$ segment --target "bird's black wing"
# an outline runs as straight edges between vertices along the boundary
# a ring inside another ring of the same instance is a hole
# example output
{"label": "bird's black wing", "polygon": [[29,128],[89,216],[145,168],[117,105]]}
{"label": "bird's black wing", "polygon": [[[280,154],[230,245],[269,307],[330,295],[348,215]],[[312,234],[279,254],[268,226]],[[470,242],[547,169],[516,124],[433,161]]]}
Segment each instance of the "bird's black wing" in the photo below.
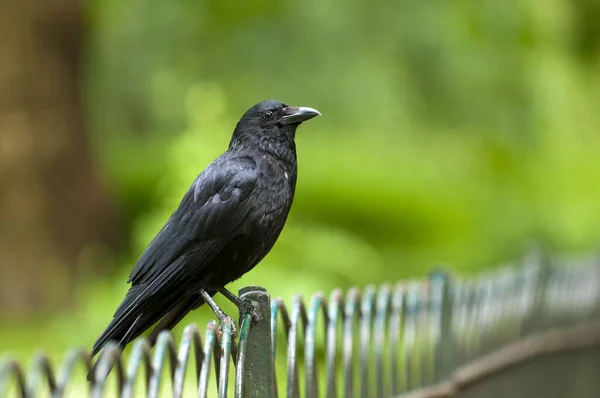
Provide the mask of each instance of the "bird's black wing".
{"label": "bird's black wing", "polygon": [[185,293],[183,290],[191,279],[202,279],[202,274],[205,268],[219,251],[232,240],[243,233],[244,221],[253,207],[253,201],[248,198],[255,189],[258,175],[255,161],[250,157],[233,157],[224,155],[213,162],[200,174],[185,195],[177,209],[147,248],[132,271],[129,280],[132,284],[125,298],[115,313],[113,319],[94,346],[94,354],[109,340],[120,340],[123,345],[141,333],[164,315],[176,304],[175,298]]}
{"label": "bird's black wing", "polygon": [[[198,177],[187,192],[176,210],[166,224],[151,242],[131,272],[128,282],[136,284],[156,281],[160,274],[168,270],[170,265],[183,254],[201,250],[211,252],[213,246],[220,246],[236,236],[236,231],[241,225],[253,205],[246,200],[255,187],[257,178],[256,163],[251,157],[226,158],[218,159],[207,167]],[[194,274],[202,269],[193,269]]]}

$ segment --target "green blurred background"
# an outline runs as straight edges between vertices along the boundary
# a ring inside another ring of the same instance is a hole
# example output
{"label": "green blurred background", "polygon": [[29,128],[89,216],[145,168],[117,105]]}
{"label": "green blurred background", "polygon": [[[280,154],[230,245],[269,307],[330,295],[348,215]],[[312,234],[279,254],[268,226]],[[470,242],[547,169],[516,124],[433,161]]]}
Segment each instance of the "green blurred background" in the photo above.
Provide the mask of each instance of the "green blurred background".
{"label": "green blurred background", "polygon": [[[177,2],[96,0],[86,2],[27,0],[17,4],[0,4],[0,177],[4,188],[0,194],[0,351],[24,359],[40,348],[57,356],[70,346],[91,347],[125,293],[128,273],[152,237],[165,222],[197,174],[226,148],[237,119],[254,103],[271,98],[320,110],[323,115],[300,127],[297,137],[299,180],[291,216],[275,248],[257,268],[229,287],[233,290],[255,283],[288,300],[293,295],[423,276],[433,267],[445,263],[457,272],[473,272],[519,258],[530,243],[561,252],[592,250],[600,237],[600,111],[600,3],[595,0],[486,0],[461,2],[308,0],[304,2],[207,0]],[[213,315],[204,307],[183,320],[204,325]],[[233,316],[236,312],[219,298]]]}

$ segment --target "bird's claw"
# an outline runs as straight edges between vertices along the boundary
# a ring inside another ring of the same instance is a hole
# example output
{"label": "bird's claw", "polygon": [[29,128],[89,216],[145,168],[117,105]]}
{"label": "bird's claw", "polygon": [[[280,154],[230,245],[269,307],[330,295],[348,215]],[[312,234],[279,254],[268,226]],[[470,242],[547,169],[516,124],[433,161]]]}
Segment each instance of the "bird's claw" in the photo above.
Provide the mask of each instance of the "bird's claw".
{"label": "bird's claw", "polygon": [[238,331],[237,328],[234,321],[233,323],[232,321],[231,326],[231,337],[233,341],[238,335]]}
{"label": "bird's claw", "polygon": [[[242,302],[243,309],[242,307],[241,309],[241,313],[245,315],[249,313],[252,317],[250,327],[254,327],[262,318],[259,314],[255,307],[251,304],[247,302]],[[240,318],[239,322],[241,323],[243,318]]]}
{"label": "bird's claw", "polygon": [[[232,339],[232,340],[236,338],[238,334],[238,330],[235,324],[235,322],[230,322],[230,335]],[[218,333],[221,338],[224,335],[223,330],[225,321],[219,322]]]}

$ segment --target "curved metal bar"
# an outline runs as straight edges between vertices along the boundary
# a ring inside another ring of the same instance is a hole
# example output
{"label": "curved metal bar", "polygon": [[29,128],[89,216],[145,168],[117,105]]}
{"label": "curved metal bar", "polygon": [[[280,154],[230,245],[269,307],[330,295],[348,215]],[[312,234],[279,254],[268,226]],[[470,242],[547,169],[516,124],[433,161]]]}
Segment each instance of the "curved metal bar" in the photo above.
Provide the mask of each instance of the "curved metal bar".
{"label": "curved metal bar", "polygon": [[238,352],[235,385],[235,397],[243,397],[245,384],[244,383],[245,378],[244,375],[246,367],[246,357],[248,341],[248,336],[252,322],[252,315],[248,312],[242,320],[240,328]]}
{"label": "curved metal bar", "polygon": [[483,324],[483,328],[480,330],[482,342],[482,353],[487,353],[495,348],[493,338],[494,330],[497,330],[498,322],[500,318],[498,314],[498,300],[496,296],[497,295],[498,285],[495,279],[489,276],[484,279],[482,288],[484,292],[483,313],[486,320]]}
{"label": "curved metal bar", "polygon": [[218,398],[224,398],[227,396],[229,372],[229,368],[231,356],[232,334],[234,322],[230,317],[226,317],[221,327],[222,332],[221,336],[219,368],[218,381]]}
{"label": "curved metal bar", "polygon": [[[277,321],[280,314],[282,318],[284,333],[286,344],[289,338],[289,333],[291,326],[291,321],[286,307],[281,297],[278,297],[271,301],[271,338],[272,342],[271,346],[272,352],[272,359],[274,364],[276,359],[277,335],[278,325],[281,323]],[[274,368],[274,378],[276,384],[277,382],[277,372]]]}
{"label": "curved metal bar", "polygon": [[327,332],[328,319],[327,308],[327,303],[323,293],[317,291],[311,298],[307,315],[307,324],[304,337],[305,343],[305,350],[304,354],[305,364],[305,397],[309,398],[318,397],[319,395],[317,371],[316,350],[316,332],[319,314],[323,313],[325,325],[325,335]]}
{"label": "curved metal bar", "polygon": [[307,315],[305,306],[301,295],[294,295],[292,299],[290,321],[291,319],[291,325],[288,336],[287,376],[287,398],[299,398],[300,394],[298,372],[298,365],[297,348],[299,337],[299,327],[301,326],[302,330],[306,330],[307,322]]}
{"label": "curved metal bar", "polygon": [[513,273],[506,267],[503,267],[498,274],[498,278],[496,279],[494,304],[496,309],[496,315],[498,319],[495,323],[496,327],[492,331],[492,346],[497,347],[509,341],[512,332],[510,316],[511,308],[511,298],[510,289],[513,281],[512,277]]}
{"label": "curved metal bar", "polygon": [[449,379],[456,360],[456,355],[457,351],[456,347],[457,341],[454,325],[454,297],[453,284],[449,274],[445,272],[437,273],[429,282],[434,284],[434,292],[431,293],[434,297],[436,310],[436,317],[434,349],[434,359],[435,363],[434,374],[434,382],[439,383]]}
{"label": "curved metal bar", "polygon": [[136,341],[131,352],[127,369],[127,375],[123,387],[122,394],[122,398],[132,397],[134,392],[135,382],[142,366],[145,368],[145,381],[146,393],[150,394],[151,359],[150,361],[150,347],[146,339],[141,339]]}
{"label": "curved metal bar", "polygon": [[54,372],[47,356],[40,353],[35,356],[33,363],[26,378],[26,396],[30,397],[34,397],[38,388],[42,378],[46,380],[48,390],[52,392],[56,390],[56,382],[54,376]]}
{"label": "curved metal bar", "polygon": [[121,350],[117,343],[109,342],[104,348],[96,365],[93,375],[93,385],[91,393],[93,398],[100,398],[103,396],[106,380],[112,368],[116,366],[117,388],[117,395],[123,390],[124,378],[123,366],[121,360]]}
{"label": "curved metal bar", "polygon": [[344,397],[352,398],[354,393],[354,339],[354,324],[359,322],[358,315],[360,312],[360,292],[358,288],[354,287],[348,290],[345,299],[345,304],[343,310],[343,362],[344,388]]}
{"label": "curved metal bar", "polygon": [[148,395],[151,398],[157,398],[160,393],[160,389],[162,378],[162,372],[166,362],[169,361],[169,373],[173,382],[176,365],[177,356],[174,339],[169,331],[164,330],[159,333],[154,350],[154,354],[152,358],[152,363]]}
{"label": "curved metal bar", "polygon": [[416,388],[422,388],[432,383],[433,374],[432,353],[431,345],[433,338],[434,328],[431,321],[432,315],[431,288],[429,282],[418,282],[418,303],[416,332],[415,339],[416,343],[415,356],[418,366],[416,366],[418,371]]}
{"label": "curved metal bar", "polygon": [[386,328],[388,321],[388,316],[390,311],[391,299],[391,288],[389,284],[384,284],[379,289],[377,293],[376,304],[376,308],[374,328],[373,332],[374,336],[375,364],[376,382],[377,397],[382,398],[386,396],[384,364],[384,348],[386,341]]}
{"label": "curved metal bar", "polygon": [[537,291],[538,285],[537,280],[541,272],[539,262],[535,259],[533,259],[523,265],[519,271],[522,273],[523,282],[521,286],[521,293],[522,299],[520,311],[521,324],[520,337],[528,336],[532,331],[535,326],[537,314],[535,312]]}
{"label": "curved metal bar", "polygon": [[406,296],[406,291],[405,286],[399,283],[393,288],[391,303],[391,313],[389,323],[389,330],[388,332],[390,348],[390,358],[391,394],[394,396],[406,391],[406,381],[405,376],[402,378],[403,388],[400,388],[398,380],[401,378],[398,369],[398,360],[399,344],[403,322],[405,322]]}
{"label": "curved metal bar", "polygon": [[478,298],[477,285],[471,281],[465,284],[465,292],[466,298],[465,309],[466,313],[465,332],[465,361],[469,361],[475,354],[477,346],[476,327],[478,321],[477,316],[477,300]]}
{"label": "curved metal bar", "polygon": [[326,397],[337,397],[337,365],[336,360],[338,348],[338,323],[343,327],[344,307],[344,299],[343,292],[339,289],[334,289],[330,295],[328,306],[322,308],[327,312],[326,321],[325,339],[326,353],[325,363],[326,385]]}
{"label": "curved metal bar", "polygon": [[271,322],[272,350],[273,358],[275,361],[276,349],[276,343],[277,329],[279,324],[278,319],[280,313],[282,318],[284,329],[285,337],[288,338],[288,334],[291,327],[291,321],[286,306],[281,297],[278,297],[271,301]]}
{"label": "curved metal bar", "polygon": [[407,288],[407,292],[405,312],[405,321],[403,330],[404,334],[404,358],[403,363],[405,371],[406,389],[408,391],[412,390],[417,384],[415,377],[415,365],[414,363],[417,340],[417,319],[419,308],[419,284],[416,282],[410,282]]}
{"label": "curved metal bar", "polygon": [[448,305],[453,307],[453,314],[450,326],[454,337],[454,345],[452,363],[453,361],[454,366],[459,366],[463,361],[464,354],[463,333],[465,326],[466,314],[465,307],[464,282],[462,278],[454,278],[452,284]]}
{"label": "curved metal bar", "polygon": [[4,362],[0,368],[0,396],[4,396],[4,393],[8,390],[8,386],[12,375],[14,377],[17,384],[17,388],[21,396],[25,397],[27,392],[25,380],[25,376],[22,368],[17,361],[13,360],[8,360]]}
{"label": "curved metal bar", "polygon": [[430,336],[431,340],[429,342],[431,349],[427,353],[433,357],[433,365],[431,371],[430,383],[440,382],[443,355],[442,337],[451,333],[451,330],[444,330],[447,326],[444,321],[444,315],[442,311],[445,301],[446,276],[441,272],[435,272],[429,276],[428,283],[429,299],[428,297],[429,309],[429,320]]}
{"label": "curved metal bar", "polygon": [[362,398],[367,398],[371,397],[370,388],[369,354],[371,339],[371,331],[372,321],[375,305],[375,297],[376,291],[374,285],[368,285],[363,292],[360,308],[360,351],[359,349],[360,360],[359,364],[361,387],[360,389]]}
{"label": "curved metal bar", "polygon": [[483,274],[477,278],[474,285],[474,292],[472,300],[472,306],[471,331],[472,355],[477,355],[477,353],[481,352],[484,347],[484,340],[485,333],[484,331],[487,314],[486,291],[486,285],[487,275]]}
{"label": "curved metal bar", "polygon": [[198,390],[198,398],[206,398],[208,393],[208,388],[211,362],[216,338],[215,333],[217,326],[215,321],[210,321],[207,326],[205,336],[203,354],[203,359],[200,374]]}
{"label": "curved metal bar", "polygon": [[174,376],[173,387],[173,394],[174,398],[181,398],[183,394],[184,383],[187,369],[190,352],[193,350],[195,365],[196,383],[198,383],[201,369],[203,356],[202,347],[202,339],[199,328],[196,324],[190,324],[184,329],[179,347],[177,358],[177,364]]}
{"label": "curved metal bar", "polygon": [[[74,369],[78,363],[83,363],[86,375],[91,371],[91,362],[88,353],[81,349],[76,349],[69,352],[59,369],[57,373],[55,390],[51,394],[52,398],[59,398],[63,396],[65,392]],[[88,387],[92,387],[91,386],[88,382]]]}

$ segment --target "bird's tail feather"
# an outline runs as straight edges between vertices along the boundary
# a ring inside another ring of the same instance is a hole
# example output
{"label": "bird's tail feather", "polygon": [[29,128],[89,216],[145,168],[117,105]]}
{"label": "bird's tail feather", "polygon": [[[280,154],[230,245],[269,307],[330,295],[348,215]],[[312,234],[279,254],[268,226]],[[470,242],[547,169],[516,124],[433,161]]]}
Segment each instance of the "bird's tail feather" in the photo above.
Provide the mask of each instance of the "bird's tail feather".
{"label": "bird's tail feather", "polygon": [[94,357],[108,341],[117,341],[122,348],[154,324],[172,308],[178,303],[166,299],[166,303],[160,306],[142,306],[133,309],[123,314],[115,316],[94,344],[92,351],[92,357]]}
{"label": "bird's tail feather", "polygon": [[[179,300],[173,298],[162,301],[163,305],[158,306],[154,305],[148,306],[139,303],[135,306],[128,305],[135,299],[135,292],[130,291],[116,312],[113,319],[94,344],[92,351],[92,358],[110,341],[117,341],[121,349],[157,322],[155,327],[147,338],[151,347],[155,344],[159,333],[164,330],[170,330],[191,311],[201,306],[205,302],[200,294],[186,296]],[[89,381],[95,371],[96,363],[88,375]],[[209,293],[212,297],[218,291],[210,291]]]}
{"label": "bird's tail feather", "polygon": [[[138,308],[115,317],[110,323],[94,344],[92,351],[92,358],[110,341],[117,341],[121,349],[141,334],[155,323],[177,304],[177,302],[167,301],[168,305],[143,309],[144,308]],[[96,368],[98,361],[96,361],[87,377],[88,381],[91,380]]]}

